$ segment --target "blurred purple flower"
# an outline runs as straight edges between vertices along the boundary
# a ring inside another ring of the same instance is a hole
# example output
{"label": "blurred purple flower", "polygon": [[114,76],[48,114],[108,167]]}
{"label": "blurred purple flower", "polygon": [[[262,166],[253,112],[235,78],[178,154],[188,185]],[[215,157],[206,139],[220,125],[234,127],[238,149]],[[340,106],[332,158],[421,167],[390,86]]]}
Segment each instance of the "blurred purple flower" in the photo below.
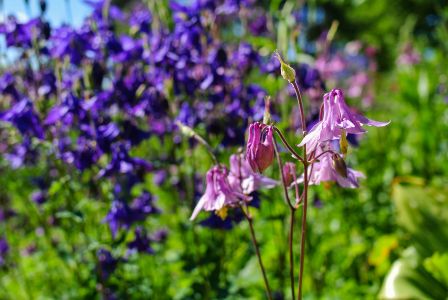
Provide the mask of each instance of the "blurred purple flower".
{"label": "blurred purple flower", "polygon": [[214,166],[207,172],[206,179],[206,189],[204,195],[200,199],[195,208],[189,220],[194,220],[201,210],[210,211],[217,211],[227,206],[231,206],[235,205],[240,201],[246,201],[250,199],[249,197],[233,189],[230,184],[228,178],[228,171],[226,167],[222,166]]}
{"label": "blurred purple flower", "polygon": [[4,121],[12,123],[20,132],[24,136],[33,136],[43,140],[44,136],[44,132],[42,127],[38,116],[33,108],[33,104],[28,98],[24,98],[15,104],[8,110],[0,114],[0,121]]}
{"label": "blurred purple flower", "polygon": [[102,278],[102,280],[107,280],[117,267],[119,260],[113,257],[111,253],[107,250],[102,248],[97,251],[98,267],[98,269],[99,273]]}
{"label": "blurred purple flower", "polygon": [[4,237],[0,237],[0,266],[3,266],[5,263],[6,255],[8,254],[9,250],[9,245],[7,241]]}
{"label": "blurred purple flower", "polygon": [[257,190],[261,188],[267,188],[269,189],[275,187],[279,183],[275,180],[264,176],[259,173],[254,172],[245,158],[243,153],[238,155],[234,154],[230,158],[230,171],[228,176],[228,180],[231,187],[236,191],[242,192],[244,194],[248,195]]}
{"label": "blurred purple flower", "polygon": [[135,229],[134,234],[134,240],[128,243],[127,246],[129,250],[129,253],[137,252],[140,253],[144,253],[153,254],[154,252],[150,245],[151,241],[146,232],[143,228],[139,226]]}

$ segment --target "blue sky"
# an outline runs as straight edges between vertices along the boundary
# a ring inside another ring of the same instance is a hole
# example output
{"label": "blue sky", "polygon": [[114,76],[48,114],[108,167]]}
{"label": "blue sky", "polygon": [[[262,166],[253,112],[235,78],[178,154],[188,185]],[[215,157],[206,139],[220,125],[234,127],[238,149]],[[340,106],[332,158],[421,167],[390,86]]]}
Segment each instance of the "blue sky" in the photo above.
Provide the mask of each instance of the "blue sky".
{"label": "blue sky", "polygon": [[[47,20],[54,26],[58,26],[64,23],[70,23],[76,26],[80,25],[82,21],[91,11],[90,7],[84,3],[84,0],[47,0],[47,10],[45,15]],[[0,16],[0,21],[6,16],[12,14],[23,20],[25,20],[40,15],[39,0],[29,0],[30,6],[29,11],[27,8],[24,0],[3,0],[3,7]]]}

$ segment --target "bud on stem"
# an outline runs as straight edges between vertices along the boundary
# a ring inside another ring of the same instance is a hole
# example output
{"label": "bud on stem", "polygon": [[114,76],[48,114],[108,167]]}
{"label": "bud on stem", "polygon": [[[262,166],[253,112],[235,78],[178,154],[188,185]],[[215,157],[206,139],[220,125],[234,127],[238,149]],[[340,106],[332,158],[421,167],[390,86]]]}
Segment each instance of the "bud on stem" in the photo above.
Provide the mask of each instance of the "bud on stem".
{"label": "bud on stem", "polygon": [[285,62],[278,51],[276,51],[275,54],[281,65],[281,74],[284,79],[291,83],[295,82],[296,74],[294,69],[289,65],[285,63]]}

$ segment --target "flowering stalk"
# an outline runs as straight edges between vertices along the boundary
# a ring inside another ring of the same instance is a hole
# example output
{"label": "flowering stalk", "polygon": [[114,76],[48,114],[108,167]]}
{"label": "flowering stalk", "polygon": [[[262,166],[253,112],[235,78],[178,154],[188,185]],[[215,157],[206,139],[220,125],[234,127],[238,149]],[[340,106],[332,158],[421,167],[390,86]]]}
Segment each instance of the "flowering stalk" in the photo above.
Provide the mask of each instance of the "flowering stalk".
{"label": "flowering stalk", "polygon": [[[298,281],[298,300],[302,299],[302,290],[303,274],[305,251],[306,229],[307,206],[308,186],[308,166],[309,164],[307,156],[306,145],[304,145],[303,150],[303,159],[302,163],[304,168],[304,172],[303,179],[304,177],[303,185],[304,183],[303,191],[303,195],[300,199],[303,201],[303,205],[301,227],[300,254],[299,276]],[[306,124],[303,106],[303,102],[299,87],[295,80],[290,84],[293,86],[299,106],[303,138],[306,136]]]}
{"label": "flowering stalk", "polygon": [[284,171],[281,159],[279,153],[276,141],[274,141],[274,146],[276,157],[280,172],[281,176],[285,199],[289,207],[290,211],[290,224],[288,236],[288,240],[289,262],[290,277],[291,291],[292,299],[296,298],[295,297],[294,284],[294,271],[293,248],[293,242],[294,220],[295,212],[296,208],[292,205],[288,193],[288,185],[286,180]]}

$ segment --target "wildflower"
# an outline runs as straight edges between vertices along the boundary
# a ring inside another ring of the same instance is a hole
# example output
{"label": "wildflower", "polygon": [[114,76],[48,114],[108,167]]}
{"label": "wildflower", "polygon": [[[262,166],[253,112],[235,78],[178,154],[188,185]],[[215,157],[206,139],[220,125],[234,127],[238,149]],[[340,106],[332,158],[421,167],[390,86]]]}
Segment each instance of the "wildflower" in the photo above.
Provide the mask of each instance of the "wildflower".
{"label": "wildflower", "polygon": [[[364,178],[364,175],[360,172],[347,167],[343,159],[338,154],[329,152],[324,154],[320,157],[319,161],[308,167],[310,176],[309,183],[311,185],[317,185],[322,182],[333,181],[338,183],[341,187],[350,188],[355,188],[359,186],[358,182],[358,178]],[[302,177],[299,181],[303,181]]]}
{"label": "wildflower", "polygon": [[237,191],[230,185],[228,177],[229,172],[226,167],[217,165],[213,167],[207,172],[206,179],[206,191],[200,199],[195,208],[189,220],[194,220],[201,210],[210,211],[217,211],[221,209],[225,206],[231,206],[236,204],[242,200],[249,200],[249,197]]}
{"label": "wildflower", "polygon": [[274,157],[273,132],[272,127],[258,122],[252,123],[249,128],[249,139],[247,144],[246,155],[246,159],[250,165],[253,171],[261,173],[271,165],[273,161]]}
{"label": "wildflower", "polygon": [[310,153],[317,149],[317,146],[321,143],[336,139],[340,139],[343,133],[352,134],[362,134],[367,131],[361,127],[364,125],[379,127],[387,126],[390,122],[380,122],[369,119],[359,114],[354,113],[345,102],[342,90],[338,89],[333,89],[332,91],[324,95],[323,112],[321,119],[304,138],[298,146],[301,147],[306,144],[307,146],[307,153]]}
{"label": "wildflower", "polygon": [[238,190],[247,195],[263,187],[268,188],[272,188],[276,186],[278,182],[253,171],[242,153],[238,155],[235,154],[230,157],[230,172],[228,178],[230,185],[234,190]]}
{"label": "wildflower", "polygon": [[40,122],[39,116],[37,114],[34,109],[33,104],[28,98],[24,98],[16,103],[8,110],[0,114],[0,121],[10,122],[16,127],[23,136],[34,136],[40,139],[44,139],[44,132]]}

